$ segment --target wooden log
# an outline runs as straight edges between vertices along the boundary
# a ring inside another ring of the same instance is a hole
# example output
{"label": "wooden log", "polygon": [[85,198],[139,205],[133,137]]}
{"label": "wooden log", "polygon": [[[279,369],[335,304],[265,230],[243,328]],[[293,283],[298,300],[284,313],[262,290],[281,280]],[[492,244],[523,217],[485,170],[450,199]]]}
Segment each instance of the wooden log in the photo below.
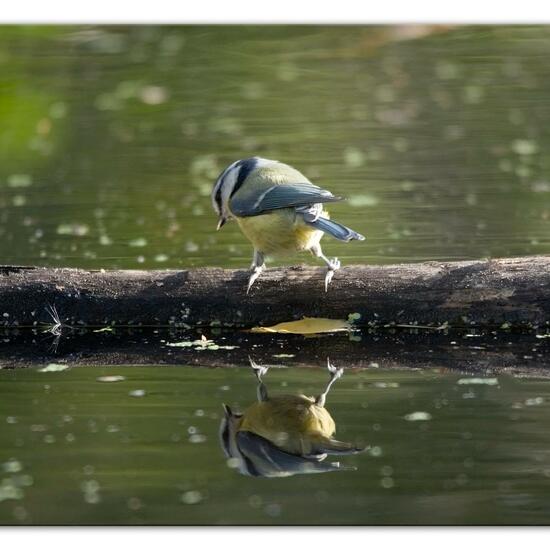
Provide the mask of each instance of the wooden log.
{"label": "wooden log", "polygon": [[528,328],[550,326],[550,255],[482,261],[438,262],[376,266],[347,266],[337,272],[326,294],[323,287],[324,269],[306,266],[267,269],[253,287],[250,294],[246,295],[247,271],[211,268],[147,271],[92,271],[77,269],[0,266],[0,322],[7,327],[35,326],[53,322],[49,309],[54,306],[61,323],[72,326],[106,326],[194,327],[203,326],[245,327],[264,326],[309,317],[347,319],[351,314],[358,326],[410,326],[495,327],[508,326]]}

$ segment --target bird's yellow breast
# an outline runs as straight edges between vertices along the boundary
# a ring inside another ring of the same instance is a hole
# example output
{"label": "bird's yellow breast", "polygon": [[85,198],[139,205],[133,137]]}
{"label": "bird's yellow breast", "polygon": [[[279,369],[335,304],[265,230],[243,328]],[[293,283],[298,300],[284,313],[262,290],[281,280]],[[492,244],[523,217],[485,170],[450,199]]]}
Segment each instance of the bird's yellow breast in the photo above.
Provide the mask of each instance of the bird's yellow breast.
{"label": "bird's yellow breast", "polygon": [[[248,217],[235,217],[242,232],[251,242],[255,249],[269,255],[275,256],[308,250],[320,242],[324,233],[306,224],[301,217],[297,216],[294,209],[281,209],[271,213]],[[328,213],[324,212],[323,216],[328,218]]]}
{"label": "bird's yellow breast", "polygon": [[267,401],[255,403],[248,408],[243,415],[239,430],[252,432],[267,439],[283,450],[293,454],[310,454],[315,447],[319,437],[330,438],[335,432],[335,423],[331,416],[326,409],[315,404],[313,399],[302,395],[298,396],[287,395],[271,398]]}

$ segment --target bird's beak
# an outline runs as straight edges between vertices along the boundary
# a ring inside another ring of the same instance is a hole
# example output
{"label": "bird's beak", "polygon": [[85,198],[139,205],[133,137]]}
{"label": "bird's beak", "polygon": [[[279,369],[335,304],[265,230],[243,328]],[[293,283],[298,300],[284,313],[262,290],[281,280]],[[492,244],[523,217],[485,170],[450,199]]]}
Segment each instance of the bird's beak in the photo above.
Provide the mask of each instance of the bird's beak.
{"label": "bird's beak", "polygon": [[227,221],[225,217],[221,216],[220,215],[218,222],[216,230],[219,230],[226,222]]}

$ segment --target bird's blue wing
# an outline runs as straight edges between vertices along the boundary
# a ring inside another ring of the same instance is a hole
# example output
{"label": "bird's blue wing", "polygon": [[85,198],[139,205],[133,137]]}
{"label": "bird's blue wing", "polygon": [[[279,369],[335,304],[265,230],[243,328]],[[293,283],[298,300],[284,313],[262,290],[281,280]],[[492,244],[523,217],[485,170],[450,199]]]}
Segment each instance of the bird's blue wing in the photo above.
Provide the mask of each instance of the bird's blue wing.
{"label": "bird's blue wing", "polygon": [[236,215],[242,217],[256,216],[269,211],[285,208],[305,206],[318,203],[333,202],[342,200],[342,198],[333,195],[330,191],[322,189],[310,183],[296,183],[292,184],[274,185],[259,193],[254,194],[237,192],[231,200],[230,205],[231,211]]}

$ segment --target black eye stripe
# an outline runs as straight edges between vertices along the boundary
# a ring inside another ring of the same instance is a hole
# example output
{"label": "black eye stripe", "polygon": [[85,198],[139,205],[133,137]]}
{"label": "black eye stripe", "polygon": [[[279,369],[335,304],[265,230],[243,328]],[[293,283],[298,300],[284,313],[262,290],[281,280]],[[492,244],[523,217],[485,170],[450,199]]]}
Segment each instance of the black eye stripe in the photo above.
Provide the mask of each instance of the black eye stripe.
{"label": "black eye stripe", "polygon": [[237,180],[231,194],[231,197],[238,191],[248,176],[256,166],[258,161],[256,157],[242,160],[234,167],[239,168],[239,172]]}

